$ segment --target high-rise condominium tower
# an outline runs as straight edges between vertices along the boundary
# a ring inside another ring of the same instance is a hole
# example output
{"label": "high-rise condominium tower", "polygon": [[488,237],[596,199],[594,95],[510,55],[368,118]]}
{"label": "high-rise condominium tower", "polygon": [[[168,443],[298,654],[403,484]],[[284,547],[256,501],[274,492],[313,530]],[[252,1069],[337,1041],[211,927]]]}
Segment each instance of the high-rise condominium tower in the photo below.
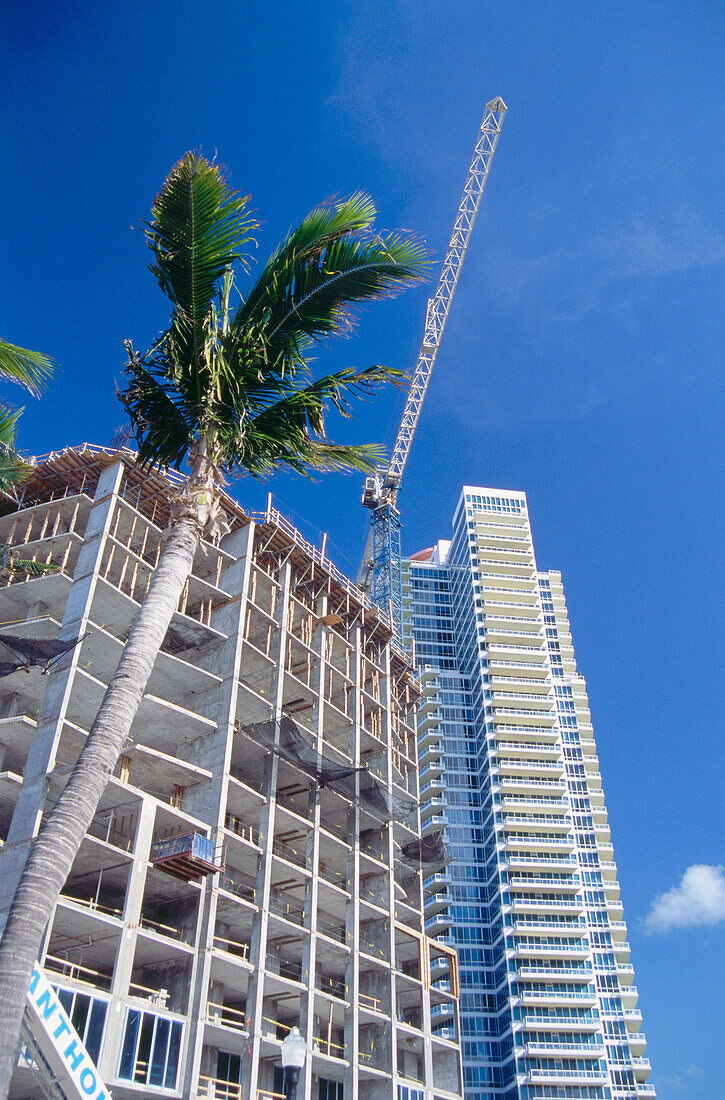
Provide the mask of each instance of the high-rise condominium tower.
{"label": "high-rise condominium tower", "polygon": [[556,1097],[595,1100],[653,1097],[637,1000],[584,678],[577,672],[560,574],[537,569],[524,494],[466,486],[454,515],[452,539],[415,555],[404,564],[404,626],[422,672],[424,695],[419,720],[419,755],[424,831],[433,837],[442,830],[451,861],[446,869],[427,879],[426,931],[458,949],[461,983],[461,1028],[466,1100],[549,1100]]}

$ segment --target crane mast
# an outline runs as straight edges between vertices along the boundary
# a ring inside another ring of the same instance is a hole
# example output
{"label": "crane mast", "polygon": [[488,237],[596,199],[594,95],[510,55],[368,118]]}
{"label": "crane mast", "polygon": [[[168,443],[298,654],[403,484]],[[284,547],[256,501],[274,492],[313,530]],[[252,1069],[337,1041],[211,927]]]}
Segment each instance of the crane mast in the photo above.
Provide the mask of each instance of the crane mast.
{"label": "crane mast", "polygon": [[371,510],[371,525],[359,581],[364,589],[370,591],[374,601],[389,613],[399,637],[402,625],[401,547],[400,540],[401,525],[396,500],[421,410],[485,187],[507,109],[503,99],[496,97],[488,103],[479,131],[451,236],[433,297],[428,300],[423,337],[413,373],[390,462],[366,479],[362,500],[364,506]]}

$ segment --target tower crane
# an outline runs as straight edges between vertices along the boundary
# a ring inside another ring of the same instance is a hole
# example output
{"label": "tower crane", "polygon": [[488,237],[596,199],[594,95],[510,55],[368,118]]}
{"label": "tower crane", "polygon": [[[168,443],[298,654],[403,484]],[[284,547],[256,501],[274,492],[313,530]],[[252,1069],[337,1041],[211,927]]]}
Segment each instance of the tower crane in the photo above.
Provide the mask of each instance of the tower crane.
{"label": "tower crane", "polygon": [[502,98],[497,97],[488,102],[479,131],[451,236],[433,297],[428,300],[422,341],[412,376],[400,424],[389,463],[380,467],[365,481],[362,504],[371,511],[371,523],[359,581],[375,602],[390,614],[396,631],[400,638],[402,624],[401,525],[396,499],[457,284],[485,187],[507,109]]}

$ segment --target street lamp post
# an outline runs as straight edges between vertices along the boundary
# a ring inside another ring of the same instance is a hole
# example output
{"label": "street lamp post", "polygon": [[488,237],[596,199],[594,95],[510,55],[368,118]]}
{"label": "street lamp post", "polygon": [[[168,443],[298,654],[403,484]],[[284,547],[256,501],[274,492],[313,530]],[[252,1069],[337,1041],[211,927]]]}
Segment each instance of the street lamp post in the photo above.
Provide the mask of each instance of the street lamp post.
{"label": "street lamp post", "polygon": [[296,1100],[297,1085],[301,1070],[305,1062],[307,1051],[307,1045],[300,1032],[298,1027],[294,1026],[282,1043],[282,1062],[284,1075],[283,1079],[285,1100]]}

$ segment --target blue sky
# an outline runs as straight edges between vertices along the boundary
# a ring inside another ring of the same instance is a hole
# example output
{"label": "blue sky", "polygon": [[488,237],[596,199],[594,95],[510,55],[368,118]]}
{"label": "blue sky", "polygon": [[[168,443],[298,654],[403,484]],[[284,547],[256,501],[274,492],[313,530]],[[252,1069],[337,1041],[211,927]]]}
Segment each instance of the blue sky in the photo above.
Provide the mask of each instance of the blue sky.
{"label": "blue sky", "polygon": [[[722,44],[725,7],[720,3],[522,3],[317,0],[316,4],[165,0],[151,4],[26,3],[5,6],[0,41],[5,255],[0,273],[0,334],[55,355],[61,369],[44,402],[28,402],[21,443],[33,454],[85,440],[107,443],[124,418],[114,396],[127,336],[142,348],[166,322],[166,305],[147,269],[147,251],[137,227],[170,166],[191,146],[218,155],[261,219],[260,258],[320,199],[363,187],[376,198],[383,228],[403,226],[424,236],[439,259],[445,247],[485,101],[498,94],[508,102],[508,116],[400,496],[407,552],[446,536],[462,482],[527,490],[540,566],[562,569],[579,664],[588,684],[653,1074],[661,1100],[722,1096],[723,906],[709,910],[710,924],[644,930],[651,901],[677,885],[688,866],[723,864],[722,743],[717,673],[722,667],[720,577],[723,297],[725,242],[720,184],[723,170]],[[337,564],[354,573],[365,537],[358,478],[330,478],[315,484],[281,476],[268,485],[240,482],[231,488],[244,504],[259,506],[269,488],[313,540],[326,529]],[[319,353],[324,369],[384,362],[407,369],[415,361],[428,287],[366,310],[354,338]],[[361,407],[354,421],[333,427],[346,438],[392,443],[403,396],[393,393]]]}

